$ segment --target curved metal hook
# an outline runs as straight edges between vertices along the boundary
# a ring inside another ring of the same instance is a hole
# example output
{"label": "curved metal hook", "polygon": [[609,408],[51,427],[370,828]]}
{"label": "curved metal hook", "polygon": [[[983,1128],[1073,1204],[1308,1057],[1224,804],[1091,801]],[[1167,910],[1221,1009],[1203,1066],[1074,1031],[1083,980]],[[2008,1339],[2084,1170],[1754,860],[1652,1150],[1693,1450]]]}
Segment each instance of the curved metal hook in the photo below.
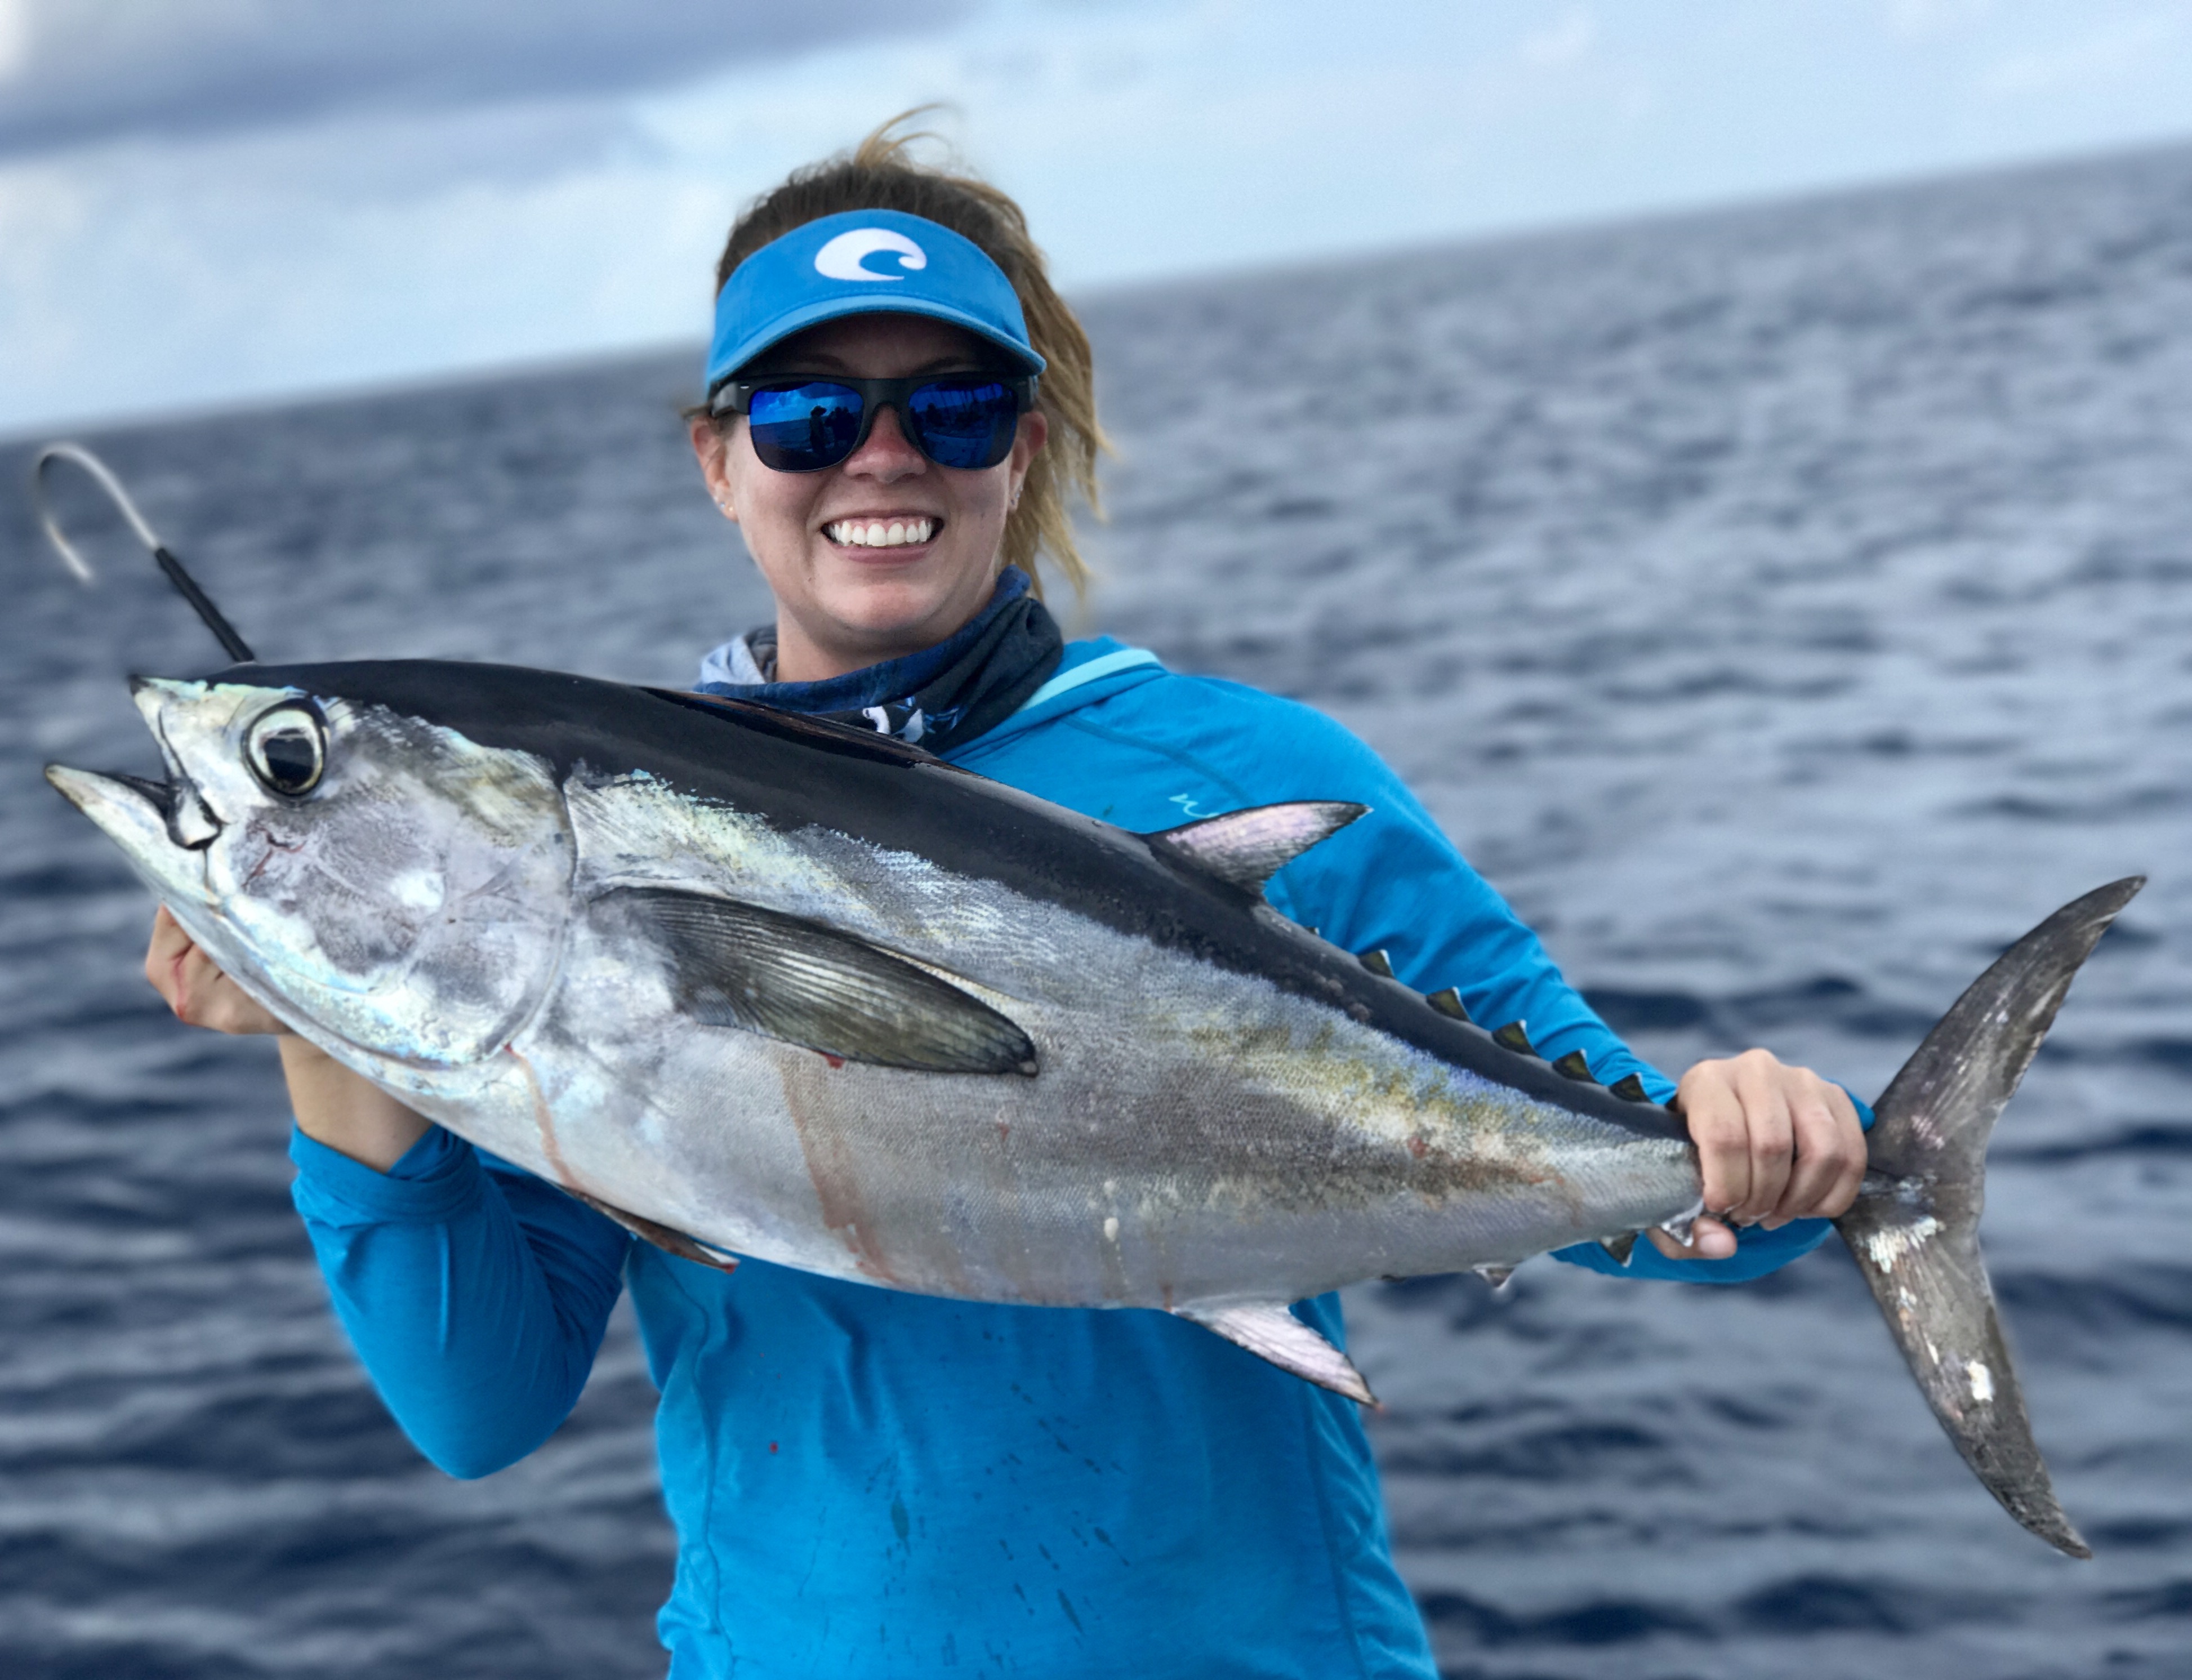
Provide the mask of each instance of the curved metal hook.
{"label": "curved metal hook", "polygon": [[68,540],[48,501],[45,491],[45,472],[49,463],[61,459],[75,463],[88,473],[110,497],[145,548],[156,554],[163,546],[115,474],[90,449],[72,442],[56,442],[41,448],[31,466],[30,485],[32,500],[44,532],[73,574],[87,586],[96,581],[91,568]]}
{"label": "curved metal hook", "polygon": [[254,662],[254,654],[146,521],[117,477],[90,449],[72,442],[57,442],[43,446],[34,458],[29,475],[31,500],[45,534],[73,574],[88,587],[96,582],[93,570],[65,535],[44,493],[46,468],[54,460],[69,460],[87,472],[108,496],[167,578],[188,603],[234,662]]}

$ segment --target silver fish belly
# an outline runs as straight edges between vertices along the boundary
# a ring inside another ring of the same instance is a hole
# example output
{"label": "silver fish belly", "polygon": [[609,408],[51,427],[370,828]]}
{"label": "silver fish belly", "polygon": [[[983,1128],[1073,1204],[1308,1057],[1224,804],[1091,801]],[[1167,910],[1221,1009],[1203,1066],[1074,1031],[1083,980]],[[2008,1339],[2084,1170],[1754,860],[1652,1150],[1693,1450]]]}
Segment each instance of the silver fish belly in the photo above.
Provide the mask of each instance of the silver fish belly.
{"label": "silver fish belly", "polygon": [[[422,1088],[414,1095],[454,1129],[551,1179],[737,1253],[927,1293],[1027,1304],[1173,1307],[1213,1300],[1304,1297],[1362,1277],[1512,1266],[1533,1253],[1671,1219],[1697,1200],[1694,1157],[1680,1139],[1637,1134],[1526,1096],[1261,979],[1167,951],[1060,909],[836,834],[779,835],[749,815],[691,801],[650,779],[568,786],[581,911],[546,1007],[512,1043],[490,1122],[475,1090],[445,1104]],[[1017,1022],[1036,1046],[1039,1078],[900,1071],[745,1032],[694,1031],[661,952],[613,910],[633,889],[731,895],[791,917],[818,918],[933,969]]]}

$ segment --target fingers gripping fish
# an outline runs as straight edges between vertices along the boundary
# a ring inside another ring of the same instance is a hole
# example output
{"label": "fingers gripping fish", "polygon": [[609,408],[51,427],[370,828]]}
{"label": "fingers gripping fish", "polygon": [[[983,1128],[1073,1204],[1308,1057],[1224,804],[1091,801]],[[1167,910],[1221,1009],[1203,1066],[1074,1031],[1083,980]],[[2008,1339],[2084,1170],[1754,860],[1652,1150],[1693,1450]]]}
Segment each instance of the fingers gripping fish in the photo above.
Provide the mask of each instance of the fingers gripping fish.
{"label": "fingers gripping fish", "polygon": [[[1509,1270],[1536,1253],[1595,1239],[1623,1257],[1639,1231],[1684,1228],[1700,1210],[1700,1174],[1683,1123],[1630,1081],[1602,1087],[1578,1056],[1540,1060],[1517,1024],[1485,1031],[1447,991],[1426,998],[1271,911],[1262,889],[1275,871],[1363,812],[1340,802],[1281,804],[1136,835],[1055,807],[887,738],[736,702],[501,666],[402,661],[236,668],[202,682],[140,680],[135,700],[168,762],[165,783],[50,768],[54,785],[115,840],[191,936],[253,997],[337,1060],[454,1133],[528,1168],[685,1258],[730,1266],[739,1254],[910,1291],[986,1301],[1173,1311],[1310,1380],[1368,1402],[1361,1374],[1286,1304],[1370,1277]],[[2092,893],[2035,929],[1953,1009],[1881,1099],[1865,1191],[1840,1225],[1938,1417],[1983,1481],[2023,1524],[2081,1554],[2032,1439],[1975,1240],[1987,1137],[2086,955],[2140,883]]]}

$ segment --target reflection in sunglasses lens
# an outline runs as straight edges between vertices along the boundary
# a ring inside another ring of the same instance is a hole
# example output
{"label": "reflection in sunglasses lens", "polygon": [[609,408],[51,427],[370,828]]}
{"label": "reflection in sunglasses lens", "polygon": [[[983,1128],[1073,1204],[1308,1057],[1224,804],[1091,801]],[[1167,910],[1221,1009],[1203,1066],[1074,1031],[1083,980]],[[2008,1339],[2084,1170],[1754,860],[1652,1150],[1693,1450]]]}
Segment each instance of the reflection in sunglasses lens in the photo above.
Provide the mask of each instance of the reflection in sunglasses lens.
{"label": "reflection in sunglasses lens", "polygon": [[909,418],[924,451],[940,466],[981,469],[996,464],[1009,450],[1017,421],[1017,405],[1009,389],[999,381],[935,383],[916,389],[909,401]]}
{"label": "reflection in sunglasses lens", "polygon": [[836,463],[850,453],[859,431],[862,402],[858,393],[841,385],[817,382],[790,388],[756,391],[750,401],[749,424],[756,454],[766,466],[782,471],[811,471]]}

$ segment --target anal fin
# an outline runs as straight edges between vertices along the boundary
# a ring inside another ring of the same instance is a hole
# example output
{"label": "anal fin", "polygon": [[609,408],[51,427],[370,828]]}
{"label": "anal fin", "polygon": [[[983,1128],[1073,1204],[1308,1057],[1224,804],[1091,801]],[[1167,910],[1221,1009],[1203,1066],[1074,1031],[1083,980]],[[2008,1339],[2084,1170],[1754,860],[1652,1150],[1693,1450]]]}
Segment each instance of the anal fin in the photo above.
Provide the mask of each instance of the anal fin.
{"label": "anal fin", "polygon": [[739,1263],[737,1257],[666,1226],[622,1209],[583,1191],[571,1190],[570,1194],[642,1239],[675,1256],[709,1266],[727,1273],[735,1270]]}
{"label": "anal fin", "polygon": [[1285,1305],[1273,1301],[1175,1307],[1175,1315],[1189,1318],[1287,1372],[1368,1406],[1379,1403],[1364,1379],[1345,1354],[1316,1329],[1293,1316]]}

